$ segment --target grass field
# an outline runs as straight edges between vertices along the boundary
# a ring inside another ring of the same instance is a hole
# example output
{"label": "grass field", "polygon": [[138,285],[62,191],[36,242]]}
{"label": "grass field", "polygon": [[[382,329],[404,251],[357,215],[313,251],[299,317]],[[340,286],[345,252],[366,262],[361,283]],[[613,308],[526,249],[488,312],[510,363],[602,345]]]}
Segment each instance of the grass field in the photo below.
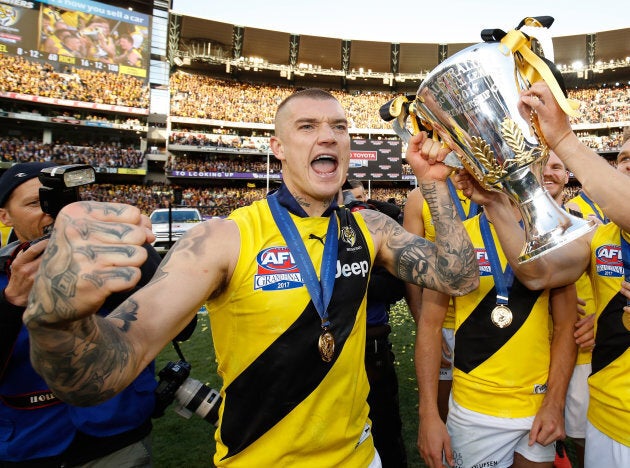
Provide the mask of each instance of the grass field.
{"label": "grass field", "polygon": [[[154,463],[155,468],[173,468],[178,467],[195,468],[212,467],[212,456],[214,452],[214,427],[194,414],[188,421],[174,412],[175,405],[171,405],[166,411],[164,416],[154,421],[153,443]],[[400,388],[400,399],[403,428],[410,468],[424,467],[415,446],[417,430],[417,389],[413,364],[413,355],[415,335],[415,326],[405,303],[402,301],[393,307],[391,317],[393,349],[396,355]],[[216,369],[215,359],[207,315],[200,314],[198,324],[194,334],[189,341],[182,343],[180,347],[185,358],[192,366],[191,377],[201,381],[215,388],[219,389],[219,380],[215,373]],[[169,346],[163,350],[157,360],[156,371],[162,369],[168,361],[175,361],[179,359],[173,347]]]}

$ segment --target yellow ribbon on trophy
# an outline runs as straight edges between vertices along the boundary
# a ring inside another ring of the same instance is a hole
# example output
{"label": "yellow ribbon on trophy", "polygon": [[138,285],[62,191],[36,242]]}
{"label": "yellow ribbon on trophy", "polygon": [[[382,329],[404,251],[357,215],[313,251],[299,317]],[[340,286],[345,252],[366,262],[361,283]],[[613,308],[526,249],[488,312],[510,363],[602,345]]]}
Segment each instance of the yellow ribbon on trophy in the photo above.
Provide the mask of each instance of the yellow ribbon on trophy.
{"label": "yellow ribbon on trophy", "polygon": [[[510,30],[500,41],[499,49],[505,56],[511,51],[517,59],[519,54],[523,60],[515,60],[515,62],[521,74],[531,83],[542,80],[546,82],[559,105],[566,114],[574,117],[579,115],[578,109],[580,105],[579,101],[567,98],[564,94],[547,63],[543,60],[531,50],[531,38],[527,37],[524,33],[518,30]],[[527,25],[536,26],[538,22],[532,18],[526,19]]]}

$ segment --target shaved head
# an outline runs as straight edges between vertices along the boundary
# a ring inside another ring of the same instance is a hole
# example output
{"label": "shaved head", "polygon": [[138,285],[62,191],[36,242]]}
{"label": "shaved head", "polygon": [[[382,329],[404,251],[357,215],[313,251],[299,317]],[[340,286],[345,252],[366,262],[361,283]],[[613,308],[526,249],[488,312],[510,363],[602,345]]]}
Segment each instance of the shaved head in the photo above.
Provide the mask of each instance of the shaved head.
{"label": "shaved head", "polygon": [[275,133],[277,135],[283,126],[286,107],[287,107],[290,102],[301,98],[317,100],[332,100],[338,102],[338,101],[333,95],[326,91],[318,88],[308,88],[295,92],[284,99],[278,106],[275,116]]}

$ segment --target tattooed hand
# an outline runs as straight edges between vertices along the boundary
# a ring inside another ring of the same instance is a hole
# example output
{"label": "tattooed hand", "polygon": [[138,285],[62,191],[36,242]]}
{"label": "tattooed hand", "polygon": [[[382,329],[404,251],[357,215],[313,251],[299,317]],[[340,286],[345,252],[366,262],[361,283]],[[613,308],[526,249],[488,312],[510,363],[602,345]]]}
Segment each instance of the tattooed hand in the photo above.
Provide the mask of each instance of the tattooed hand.
{"label": "tattooed hand", "polygon": [[69,205],[62,210],[56,220],[54,229],[30,294],[28,307],[24,316],[24,322],[31,330],[41,327],[48,327],[75,321],[94,313],[111,293],[131,289],[141,277],[139,268],[146,259],[147,253],[141,246],[153,238],[138,208],[123,204],[91,202],[80,202]]}

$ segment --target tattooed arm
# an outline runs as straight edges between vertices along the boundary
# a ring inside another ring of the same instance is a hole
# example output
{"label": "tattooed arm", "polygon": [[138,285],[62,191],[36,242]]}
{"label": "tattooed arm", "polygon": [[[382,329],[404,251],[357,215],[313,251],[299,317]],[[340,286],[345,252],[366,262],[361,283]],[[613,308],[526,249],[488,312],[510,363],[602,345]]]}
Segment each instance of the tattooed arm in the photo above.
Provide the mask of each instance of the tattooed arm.
{"label": "tattooed arm", "polygon": [[449,221],[433,212],[436,229],[436,243],[409,233],[393,220],[384,214],[370,210],[363,210],[359,212],[365,219],[377,247],[377,262],[383,265],[394,275],[405,281],[450,295],[460,296],[474,290],[478,285],[478,266],[470,240],[457,216],[453,211],[446,184],[442,184],[448,199],[440,211],[450,211]]}
{"label": "tattooed arm", "polygon": [[106,400],[125,388],[155,357],[166,344],[189,323],[200,305],[226,282],[238,254],[239,234],[234,223],[223,220],[202,223],[189,231],[169,252],[151,281],[130,297],[105,318],[94,315],[110,293],[131,289],[140,277],[139,267],[147,256],[142,246],[152,236],[142,224],[139,210],[131,206],[111,203],[83,202],[69,205],[59,215],[32,290],[24,320],[29,330],[33,365],[60,399],[75,405],[90,405]]}
{"label": "tattooed arm", "polygon": [[[408,195],[404,208],[403,227],[409,232],[425,238],[425,227],[422,213],[424,202],[424,198],[419,188],[415,188]],[[405,297],[408,306],[416,324],[420,315],[422,300],[422,288],[412,283],[405,283],[406,292]]]}
{"label": "tattooed arm", "polygon": [[377,261],[385,266],[391,273],[405,281],[452,295],[459,296],[474,290],[478,285],[478,267],[471,241],[456,213],[445,181],[452,170],[440,162],[450,150],[436,148],[424,132],[420,132],[411,138],[407,149],[406,158],[420,182],[421,191],[430,209],[435,229],[436,239],[435,244],[408,232],[386,215],[368,210],[360,212],[365,218],[377,248]]}

